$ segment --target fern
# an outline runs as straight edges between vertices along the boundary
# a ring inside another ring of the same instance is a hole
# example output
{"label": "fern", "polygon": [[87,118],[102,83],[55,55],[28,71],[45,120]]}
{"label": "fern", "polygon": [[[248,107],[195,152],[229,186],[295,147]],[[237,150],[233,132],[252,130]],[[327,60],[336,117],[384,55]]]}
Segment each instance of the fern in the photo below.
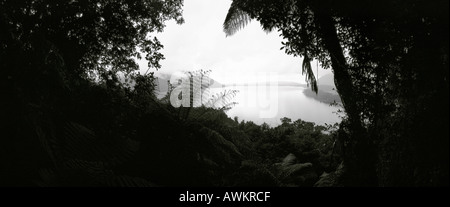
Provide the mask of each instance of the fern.
{"label": "fern", "polygon": [[130,139],[112,139],[104,140],[97,138],[92,131],[81,125],[73,122],[68,122],[64,128],[64,132],[62,137],[60,137],[59,146],[63,156],[67,158],[77,158],[87,160],[104,162],[112,166],[123,163],[125,161],[131,158],[139,148],[139,143]]}
{"label": "fern", "polygon": [[275,169],[275,174],[277,178],[279,181],[288,185],[296,185],[303,184],[308,177],[309,179],[310,173],[312,169],[312,164],[310,163],[295,163],[297,159],[292,153],[285,157],[281,163],[277,163],[273,166],[277,167]]}
{"label": "fern", "polygon": [[235,2],[233,1],[228,12],[224,22],[223,25],[223,29],[226,35],[227,36],[231,36],[235,34],[238,31],[246,26],[251,20],[251,18],[249,14],[239,8]]}
{"label": "fern", "polygon": [[132,177],[124,175],[119,175],[121,176],[114,176],[107,180],[107,185],[113,187],[155,187],[156,185],[142,178],[136,177]]}
{"label": "fern", "polygon": [[61,133],[44,133],[41,127],[36,127],[36,133],[44,148],[52,159],[54,163],[54,167],[41,169],[39,172],[41,179],[35,182],[41,186],[120,186],[128,187],[149,186],[155,186],[144,179],[125,175],[118,175],[111,169],[120,164],[124,163],[132,158],[139,148],[139,143],[129,139],[112,138],[105,140],[97,137],[93,131],[80,124],[73,122],[69,122],[63,125]]}
{"label": "fern", "polygon": [[210,88],[211,82],[209,78],[210,70],[197,70],[199,71],[187,72],[183,82],[189,82],[190,84],[183,86],[179,85],[178,87],[189,87],[189,98],[190,102],[188,107],[179,107],[177,114],[178,119],[186,122],[188,119],[193,120],[197,120],[204,116],[207,110],[194,110],[194,108],[211,108],[220,111],[225,111],[230,109],[238,103],[231,100],[236,96],[238,90],[226,90],[210,96]]}
{"label": "fern", "polygon": [[278,176],[279,179],[282,180],[288,177],[305,172],[306,170],[311,169],[312,165],[311,163],[305,163],[301,164],[295,164],[281,167]]}
{"label": "fern", "polygon": [[228,110],[230,107],[236,105],[234,104],[238,104],[236,102],[232,102],[232,100],[236,95],[238,91],[236,90],[226,90],[224,91],[212,96],[212,98],[204,105],[207,107],[215,109],[224,110]]}
{"label": "fern", "polygon": [[212,154],[212,157],[214,157],[217,159],[221,159],[227,162],[227,163],[231,163],[233,162],[233,158],[238,157],[242,157],[242,155],[237,148],[233,143],[226,139],[220,134],[216,131],[206,127],[202,127],[199,131],[199,132],[205,140],[204,141],[208,143],[209,147],[211,147],[214,149],[213,151],[209,150]]}
{"label": "fern", "polygon": [[41,169],[39,173],[42,179],[36,182],[37,186],[46,187],[71,186],[93,186],[116,187],[152,187],[156,186],[156,185],[142,178],[125,175],[118,175],[111,170],[106,169],[101,166],[98,166],[99,163],[85,163],[83,164],[65,168],[53,169]]}

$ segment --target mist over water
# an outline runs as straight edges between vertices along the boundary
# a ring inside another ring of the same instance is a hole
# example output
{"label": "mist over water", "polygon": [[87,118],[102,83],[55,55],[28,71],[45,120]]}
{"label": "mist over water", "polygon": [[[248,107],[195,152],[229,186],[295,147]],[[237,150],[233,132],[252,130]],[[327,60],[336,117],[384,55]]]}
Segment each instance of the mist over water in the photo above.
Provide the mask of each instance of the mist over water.
{"label": "mist over water", "polygon": [[[320,125],[338,123],[341,119],[336,112],[341,108],[336,106],[331,106],[327,103],[323,103],[304,95],[303,90],[310,90],[309,88],[294,86],[278,86],[278,94],[270,94],[269,87],[265,87],[267,92],[264,97],[259,97],[257,91],[258,86],[227,86],[229,87],[217,88],[212,88],[210,93],[217,93],[226,90],[237,90],[239,91],[233,101],[238,102],[235,106],[226,112],[229,117],[233,118],[237,116],[239,120],[252,121],[258,124],[266,123],[273,127],[281,124],[280,118],[287,117],[293,120],[301,119],[305,121],[314,122]],[[277,107],[275,106],[278,105],[277,110],[274,117],[270,118],[260,118],[260,112],[269,110],[269,107]],[[274,106],[273,101],[278,101]],[[261,104],[261,99],[265,100]],[[269,102],[271,105],[267,106]]]}

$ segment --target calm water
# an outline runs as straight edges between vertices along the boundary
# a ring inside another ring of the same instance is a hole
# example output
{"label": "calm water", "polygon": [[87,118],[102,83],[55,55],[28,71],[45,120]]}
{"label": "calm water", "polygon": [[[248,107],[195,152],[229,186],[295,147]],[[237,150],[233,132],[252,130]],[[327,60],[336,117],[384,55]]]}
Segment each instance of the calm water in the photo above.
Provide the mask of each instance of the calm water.
{"label": "calm water", "polygon": [[308,97],[303,94],[303,90],[311,90],[308,88],[293,86],[279,86],[277,90],[252,86],[232,86],[234,87],[216,88],[211,89],[212,94],[221,91],[234,89],[239,91],[233,100],[239,103],[227,112],[228,116],[232,118],[236,116],[241,120],[252,121],[258,124],[267,123],[272,126],[275,126],[281,124],[280,118],[287,117],[293,120],[301,119],[305,121],[315,122],[317,124],[323,124],[325,123],[332,124],[340,121],[338,114],[334,113],[338,111],[339,107],[329,105]]}

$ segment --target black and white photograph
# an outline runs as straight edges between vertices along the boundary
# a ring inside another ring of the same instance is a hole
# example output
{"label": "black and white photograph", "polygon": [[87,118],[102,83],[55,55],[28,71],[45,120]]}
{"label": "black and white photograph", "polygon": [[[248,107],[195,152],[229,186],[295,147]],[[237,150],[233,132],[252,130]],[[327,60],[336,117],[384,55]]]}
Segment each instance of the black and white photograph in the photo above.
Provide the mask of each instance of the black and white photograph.
{"label": "black and white photograph", "polygon": [[[371,187],[449,187],[449,1],[445,0],[60,0],[0,0],[0,178],[0,187],[138,187],[163,188],[174,202],[192,205],[202,204],[221,204],[240,201],[262,203],[277,200],[276,189]],[[226,192],[207,191],[232,187]]]}

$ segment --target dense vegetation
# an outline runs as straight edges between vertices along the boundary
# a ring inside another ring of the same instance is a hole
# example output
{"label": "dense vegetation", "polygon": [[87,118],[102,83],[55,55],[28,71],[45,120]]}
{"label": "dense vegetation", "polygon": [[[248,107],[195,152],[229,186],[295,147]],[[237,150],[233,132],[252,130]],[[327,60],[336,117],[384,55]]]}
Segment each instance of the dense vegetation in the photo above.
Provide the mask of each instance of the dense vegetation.
{"label": "dense vegetation", "polygon": [[[340,1],[339,5],[335,1],[259,0],[234,0],[226,21],[226,31],[230,34],[236,31],[242,21],[254,18],[260,21],[266,30],[279,29],[285,39],[286,53],[304,57],[303,69],[314,91],[318,90],[309,61],[316,57],[324,67],[331,67],[335,75],[335,83],[347,115],[346,119],[337,126],[323,127],[299,120],[295,121],[284,118],[280,126],[272,127],[228,118],[223,111],[232,106],[229,98],[234,92],[224,92],[203,106],[194,108],[194,101],[187,107],[175,108],[165,99],[159,100],[154,96],[155,82],[152,73],[140,74],[134,58],[140,58],[143,53],[150,69],[160,68],[162,44],[149,34],[163,31],[165,21],[173,19],[182,24],[182,0],[138,0],[68,1],[64,2],[30,0],[14,1],[0,0],[0,89],[3,96],[0,106],[1,127],[0,150],[0,186],[247,186],[278,186],[419,185],[448,185],[448,1]],[[223,105],[215,105],[217,99],[226,100]]]}
{"label": "dense vegetation", "polygon": [[252,19],[258,20],[265,31],[278,30],[283,38],[283,48],[287,54],[303,57],[303,65],[302,70],[311,86],[313,91],[318,92],[317,83],[310,64],[313,59],[319,60],[324,68],[331,68],[334,74],[336,87],[348,118],[341,125],[341,130],[347,131],[349,135],[338,138],[345,144],[344,164],[347,171],[345,185],[414,186],[426,186],[448,185],[449,164],[448,103],[449,40],[448,1],[438,0],[431,1],[425,0],[383,0],[379,1],[365,0],[360,1],[346,0],[339,1],[327,0],[233,0],[224,24],[224,30],[227,35],[232,35],[245,25]]}
{"label": "dense vegetation", "polygon": [[[211,185],[215,186],[258,185],[312,185],[324,170],[330,170],[334,167],[328,161],[330,156],[331,136],[322,134],[323,128],[299,121],[292,123],[287,122],[279,127],[258,126],[250,122],[237,122],[227,117],[223,111],[230,106],[210,104],[206,107],[195,108],[191,107],[174,108],[166,99],[157,100],[153,92],[156,86],[152,73],[140,74],[132,57],[140,58],[139,51],[144,52],[151,68],[160,68],[159,61],[164,57],[158,52],[162,47],[157,39],[147,36],[149,32],[162,31],[165,20],[174,19],[181,23],[181,1],[104,1],[97,3],[86,1],[59,2],[30,0],[26,1],[0,1],[1,9],[1,89],[4,97],[1,102],[2,134],[0,141],[0,186],[124,186]],[[297,155],[298,161],[291,155],[283,167],[274,166],[290,153]],[[295,182],[286,180],[293,173],[303,181]],[[222,99],[234,93],[222,93]],[[295,164],[311,162],[304,167]],[[316,140],[327,144],[322,146]]]}

